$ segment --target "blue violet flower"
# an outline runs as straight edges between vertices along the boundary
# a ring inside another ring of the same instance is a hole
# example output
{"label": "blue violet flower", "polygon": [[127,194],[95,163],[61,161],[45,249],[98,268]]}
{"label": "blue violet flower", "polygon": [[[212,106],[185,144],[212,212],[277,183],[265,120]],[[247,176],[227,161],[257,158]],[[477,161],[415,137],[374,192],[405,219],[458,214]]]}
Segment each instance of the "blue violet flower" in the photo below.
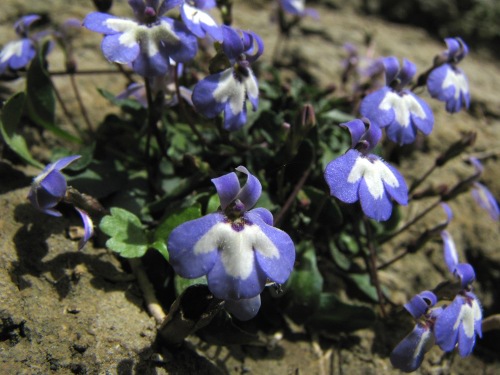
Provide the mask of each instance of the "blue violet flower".
{"label": "blue violet flower", "polygon": [[377,144],[381,137],[381,131],[377,126],[370,122],[366,125],[363,121],[357,119],[341,125],[350,130],[352,141],[352,148],[343,155],[330,162],[325,169],[325,179],[330,189],[330,194],[345,203],[354,203],[359,200],[363,211],[368,217],[380,221],[388,220],[392,212],[392,199],[403,205],[408,204],[408,189],[403,177],[396,169],[388,164],[377,155],[369,153]]}
{"label": "blue violet flower", "polygon": [[405,87],[411,80],[416,72],[416,65],[404,58],[401,70],[398,61],[395,57],[387,57],[382,59],[385,68],[386,86],[366,96],[363,100],[360,107],[360,113],[381,128],[386,128],[387,137],[394,142],[401,144],[409,144],[415,141],[417,130],[420,130],[423,134],[428,135],[431,133],[434,123],[434,117],[431,109],[427,103]]}
{"label": "blue violet flower", "polygon": [[98,12],[91,13],[83,20],[83,25],[90,30],[104,34],[104,38],[101,47],[104,55],[109,61],[122,64],[130,64],[135,72],[146,77],[165,75],[169,68],[169,58],[177,62],[188,62],[197,54],[197,39],[186,27],[183,23],[166,17],[161,17],[164,13],[180,4],[181,0],[129,0],[129,4],[133,8],[137,21],[119,18],[109,14]]}
{"label": "blue violet flower", "polygon": [[268,279],[281,284],[287,280],[293,268],[295,257],[295,247],[289,235],[279,229],[273,227],[273,216],[266,208],[252,208],[260,197],[262,189],[260,181],[241,165],[236,170],[247,175],[246,184],[241,188],[237,175],[233,172],[212,180],[220,199],[220,210],[197,219],[183,223],[172,231],[168,239],[168,250],[170,254],[170,262],[176,273],[185,278],[196,278],[206,275],[209,289],[216,298],[226,300],[225,308],[241,320],[248,320],[256,315],[260,307],[260,294],[263,290]]}
{"label": "blue violet flower", "polygon": [[[500,217],[500,211],[498,203],[496,199],[489,189],[484,185],[476,181],[473,185],[471,192],[473,197],[480,207],[487,211],[493,220],[498,221]],[[484,168],[480,161],[476,158],[470,156],[469,160],[476,170],[478,177],[482,174]]]}
{"label": "blue violet flower", "polygon": [[19,19],[14,26],[16,32],[21,39],[7,43],[0,52],[0,74],[3,74],[7,69],[18,70],[26,67],[36,54],[36,49],[34,40],[28,36],[29,26],[41,18],[39,15],[28,15]]}
{"label": "blue violet flower", "polygon": [[[36,209],[44,213],[53,216],[60,217],[63,215],[53,207],[64,199],[67,189],[67,182],[61,171],[70,164],[81,157],[80,155],[73,155],[61,159],[46,166],[39,176],[34,178],[28,197],[29,200]],[[84,227],[84,235],[79,244],[79,251],[86,243],[94,234],[93,223],[89,215],[82,209],[75,207],[82,219]]]}
{"label": "blue violet flower", "polygon": [[482,324],[482,311],[480,303],[476,296],[471,292],[471,285],[475,278],[475,273],[473,267],[467,263],[459,263],[455,244],[450,234],[446,230],[441,233],[443,242],[444,256],[445,262],[450,272],[460,280],[462,290],[458,292],[451,304],[445,307],[437,319],[434,330],[437,345],[444,351],[448,352],[453,350],[458,345],[459,354],[463,357],[468,356],[472,351],[475,344],[476,336],[482,337],[481,322]]}
{"label": "blue violet flower", "polygon": [[439,65],[431,71],[427,79],[427,88],[432,97],[437,99],[446,103],[446,110],[451,113],[459,112],[463,107],[468,108],[470,104],[470,94],[468,80],[464,73],[457,65],[468,53],[468,48],[461,38],[446,38],[445,41],[449,49],[445,51],[436,59]]}
{"label": "blue violet flower", "polygon": [[437,302],[437,298],[435,294],[429,291],[424,291],[411,299],[404,307],[413,317],[417,322],[412,332],[405,337],[393,350],[390,356],[390,360],[393,366],[405,372],[412,372],[419,368],[424,358],[425,353],[429,351],[434,344],[433,328],[437,318],[442,312],[442,308],[433,308]]}
{"label": "blue violet flower", "polygon": [[246,99],[251,102],[253,110],[257,110],[259,93],[257,80],[252,71],[250,65],[263,53],[263,41],[254,32],[238,31],[227,26],[222,26],[223,38],[222,48],[231,63],[230,67],[218,73],[210,75],[197,83],[193,90],[193,103],[196,109],[208,118],[214,118],[224,110],[224,129],[231,131],[237,130],[245,125],[247,116]]}
{"label": "blue violet flower", "polygon": [[285,12],[291,15],[301,17],[309,16],[316,19],[319,19],[319,15],[317,11],[313,9],[305,7],[305,0],[278,0],[281,7]]}

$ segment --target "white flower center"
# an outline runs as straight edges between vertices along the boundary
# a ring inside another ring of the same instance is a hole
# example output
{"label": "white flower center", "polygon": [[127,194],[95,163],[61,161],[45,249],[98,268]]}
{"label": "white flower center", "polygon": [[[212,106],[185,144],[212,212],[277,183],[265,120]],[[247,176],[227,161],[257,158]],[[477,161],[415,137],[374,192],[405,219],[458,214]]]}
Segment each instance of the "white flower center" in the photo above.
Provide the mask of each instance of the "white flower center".
{"label": "white flower center", "polygon": [[427,343],[430,337],[429,337],[431,334],[430,330],[427,330],[422,334],[413,354],[413,358],[416,358],[419,353],[423,350],[423,346]]}
{"label": "white flower center", "polygon": [[23,42],[24,41],[20,40],[19,41],[15,41],[7,43],[4,47],[0,53],[0,62],[2,63],[8,60],[13,56],[15,55],[17,56],[21,56],[23,51]]}
{"label": "white flower center", "polygon": [[380,160],[376,159],[371,161],[365,157],[362,156],[358,157],[349,174],[347,181],[350,183],[355,183],[363,177],[370,193],[374,199],[382,199],[384,192],[384,182],[391,187],[399,187],[399,182],[391,170]]}
{"label": "white flower center", "polygon": [[165,41],[172,44],[179,42],[179,39],[172,29],[171,25],[163,20],[158,24],[150,26],[140,25],[133,21],[129,20],[111,18],[104,21],[105,26],[115,31],[123,33],[119,38],[120,44],[128,48],[133,47],[136,43],[140,44],[142,52],[147,53],[149,57],[155,56],[159,51],[158,45],[159,47],[160,42]]}
{"label": "white flower center", "polygon": [[230,223],[219,223],[214,226],[198,240],[194,247],[194,254],[201,254],[219,250],[222,263],[227,274],[233,277],[244,280],[249,277],[255,266],[255,258],[254,251],[258,251],[262,255],[268,258],[280,258],[279,251],[273,243],[261,230],[257,225],[244,225],[243,229],[239,231],[234,230]]}
{"label": "white flower center", "polygon": [[202,11],[186,3],[185,2],[183,6],[186,17],[194,23],[198,25],[201,23],[207,25],[211,27],[216,27],[217,25],[216,23],[209,15]]}
{"label": "white flower center", "polygon": [[238,114],[242,111],[245,97],[245,89],[244,85],[239,82],[233,75],[233,69],[229,68],[224,71],[221,76],[216,89],[214,90],[213,95],[216,101],[220,103],[225,102],[229,100],[231,109],[234,114]]}
{"label": "white flower center", "polygon": [[446,75],[442,83],[442,90],[446,89],[449,87],[455,87],[454,96],[455,100],[458,100],[461,92],[466,95],[469,91],[469,88],[467,80],[465,76],[459,72],[458,73],[451,69],[447,69]]}
{"label": "white flower center", "polygon": [[426,115],[424,110],[420,104],[412,95],[408,94],[400,95],[395,93],[389,90],[379,105],[379,109],[384,110],[388,110],[393,109],[395,114],[395,119],[401,126],[407,128],[410,124],[411,120],[410,115],[413,114],[425,120]]}
{"label": "white flower center", "polygon": [[453,330],[457,330],[462,323],[464,330],[464,332],[468,338],[472,337],[474,334],[474,325],[475,321],[481,320],[482,314],[480,307],[476,300],[474,299],[471,306],[467,303],[462,305],[456,321],[453,327]]}

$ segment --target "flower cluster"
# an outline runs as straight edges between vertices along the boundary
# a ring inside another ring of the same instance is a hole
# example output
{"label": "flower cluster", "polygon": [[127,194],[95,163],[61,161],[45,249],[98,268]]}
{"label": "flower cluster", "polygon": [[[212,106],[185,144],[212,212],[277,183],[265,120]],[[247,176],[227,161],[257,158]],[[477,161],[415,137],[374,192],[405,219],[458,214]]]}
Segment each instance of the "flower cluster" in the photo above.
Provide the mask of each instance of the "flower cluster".
{"label": "flower cluster", "polygon": [[392,215],[392,199],[403,205],[408,203],[408,190],[404,179],[396,169],[388,164],[377,155],[370,153],[380,140],[381,136],[381,129],[366,119],[366,123],[358,119],[341,125],[350,130],[352,141],[352,148],[343,155],[332,161],[327,165],[325,172],[325,179],[330,189],[331,195],[346,203],[353,203],[359,200],[364,213],[369,217],[379,221],[387,220]]}
{"label": "flower cluster", "polygon": [[128,0],[137,20],[122,19],[106,13],[96,12],[90,14],[83,20],[83,25],[93,31],[104,34],[101,47],[105,57],[110,61],[122,64],[130,64],[136,73],[146,77],[165,75],[169,68],[169,59],[179,62],[186,62],[192,59],[197,53],[197,39],[182,22],[162,16],[169,10],[179,5],[179,0],[165,0],[161,2],[157,0]]}
{"label": "flower cluster", "polygon": [[224,110],[224,128],[231,131],[240,129],[246,122],[247,113],[246,104],[247,98],[251,103],[254,111],[258,105],[258,84],[250,66],[263,52],[263,43],[260,37],[254,33],[234,29],[223,25],[223,42],[222,46],[225,56],[229,59],[230,67],[220,72],[210,75],[198,83],[193,90],[193,104],[198,111],[210,118],[214,118]]}
{"label": "flower cluster", "polygon": [[[444,251],[444,259],[448,269],[452,275],[458,279],[457,291],[451,303],[438,306],[438,298],[434,293],[427,291],[421,293],[411,299],[405,306],[417,322],[413,331],[400,342],[391,353],[391,362],[395,367],[407,372],[415,371],[421,364],[425,354],[435,343],[445,352],[449,352],[457,348],[460,356],[465,357],[471,354],[475,344],[476,336],[482,337],[481,323],[482,319],[482,312],[480,302],[472,291],[472,284],[475,279],[475,273],[473,267],[467,263],[459,263],[456,248],[452,238],[448,231],[444,230],[441,233]],[[449,206],[443,205],[450,222],[452,214]]]}
{"label": "flower cluster", "polygon": [[[67,181],[60,171],[82,156],[78,155],[73,155],[61,159],[46,166],[39,176],[34,178],[28,197],[31,203],[35,208],[44,213],[52,216],[61,217],[62,215],[55,207],[65,198],[67,189]],[[75,208],[81,217],[84,225],[84,235],[79,244],[79,249],[82,249],[87,242],[94,234],[93,223],[89,215],[82,209],[75,206]]]}
{"label": "flower cluster", "polygon": [[367,118],[373,123],[381,128],[387,128],[387,137],[394,142],[401,144],[408,144],[414,142],[418,130],[427,135],[431,133],[434,123],[434,116],[428,104],[410,90],[405,88],[410,82],[416,72],[416,65],[404,58],[401,70],[398,61],[395,57],[387,57],[382,60],[385,68],[386,86],[385,86],[366,96],[363,100],[360,107],[360,113]]}
{"label": "flower cluster", "polygon": [[212,180],[220,199],[220,210],[198,219],[183,223],[172,231],[168,239],[168,249],[170,256],[170,262],[176,273],[185,278],[196,278],[206,275],[209,289],[215,297],[226,301],[225,308],[241,320],[248,320],[256,315],[260,307],[260,294],[263,290],[268,279],[277,283],[284,283],[291,273],[295,259],[295,248],[291,239],[285,232],[273,227],[273,215],[264,208],[252,208],[260,197],[262,188],[259,180],[241,165],[236,170],[247,175],[247,183],[241,188],[237,175],[233,172]]}

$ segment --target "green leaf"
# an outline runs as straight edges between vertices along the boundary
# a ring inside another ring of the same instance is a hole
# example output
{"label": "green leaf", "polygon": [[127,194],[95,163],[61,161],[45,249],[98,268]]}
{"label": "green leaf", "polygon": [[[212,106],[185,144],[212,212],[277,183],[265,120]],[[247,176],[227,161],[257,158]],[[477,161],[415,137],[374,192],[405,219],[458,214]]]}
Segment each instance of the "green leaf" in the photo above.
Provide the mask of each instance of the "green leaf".
{"label": "green leaf", "polygon": [[321,119],[326,120],[331,120],[338,123],[344,123],[352,120],[356,118],[355,117],[347,113],[341,111],[337,109],[333,109],[321,115]]}
{"label": "green leaf", "polygon": [[316,331],[325,332],[346,332],[369,327],[373,325],[376,317],[374,311],[368,307],[364,306],[359,306],[347,304],[339,300],[335,294],[331,293],[321,293],[320,300],[319,309],[308,319],[305,325]]}
{"label": "green leaf", "polygon": [[208,213],[212,213],[217,211],[220,206],[220,199],[218,195],[217,194],[213,194],[209,199],[206,212]]}
{"label": "green leaf", "polygon": [[98,92],[106,99],[111,103],[125,110],[125,109],[129,108],[133,110],[139,110],[143,109],[142,105],[137,100],[128,98],[122,99],[116,98],[116,96],[110,92],[106,90],[101,88],[97,88]]}
{"label": "green leaf", "polygon": [[27,146],[25,139],[20,135],[15,133],[16,128],[20,121],[22,114],[26,96],[25,96],[24,92],[18,92],[8,99],[3,108],[0,119],[0,132],[4,141],[9,147],[13,151],[26,162],[31,165],[43,169],[44,166],[33,158]]}
{"label": "green leaf", "polygon": [[187,279],[182,277],[178,275],[175,275],[174,282],[175,287],[176,295],[180,295],[188,288],[194,285],[207,285],[207,281],[206,276],[202,276],[194,279]]}
{"label": "green leaf", "polygon": [[145,231],[138,217],[127,211],[121,208],[113,207],[110,214],[102,218],[99,228],[106,234],[111,237],[106,243],[107,248],[119,253],[122,257],[131,258],[140,257],[144,255],[148,248],[148,243]]}
{"label": "green leaf", "polygon": [[351,280],[357,287],[361,291],[374,302],[378,302],[378,298],[377,291],[375,287],[371,282],[370,277],[368,274],[351,273],[347,275]]}
{"label": "green leaf", "polygon": [[185,208],[181,208],[170,213],[163,220],[154,232],[153,236],[152,247],[159,251],[168,261],[169,259],[166,242],[173,229],[185,222],[201,217],[201,205],[197,202],[195,205]]}
{"label": "green leaf", "polygon": [[320,300],[320,296],[323,286],[323,278],[320,273],[317,266],[317,261],[313,245],[309,242],[303,242],[299,247],[306,247],[299,261],[299,266],[294,271],[286,285],[287,293],[285,297],[288,301],[286,312],[295,322],[300,323],[304,322],[319,306]]}
{"label": "green leaf", "polygon": [[27,99],[26,104],[29,117],[37,124],[52,132],[58,136],[66,140],[78,143],[83,143],[80,139],[60,128],[55,125],[55,95],[53,85],[49,74],[45,67],[45,57],[50,46],[50,42],[46,41],[38,52],[36,56],[31,63],[27,73],[26,88]]}
{"label": "green leaf", "polygon": [[329,245],[330,253],[334,261],[339,268],[347,272],[350,268],[352,263],[350,258],[339,249],[336,244],[333,240],[330,240]]}

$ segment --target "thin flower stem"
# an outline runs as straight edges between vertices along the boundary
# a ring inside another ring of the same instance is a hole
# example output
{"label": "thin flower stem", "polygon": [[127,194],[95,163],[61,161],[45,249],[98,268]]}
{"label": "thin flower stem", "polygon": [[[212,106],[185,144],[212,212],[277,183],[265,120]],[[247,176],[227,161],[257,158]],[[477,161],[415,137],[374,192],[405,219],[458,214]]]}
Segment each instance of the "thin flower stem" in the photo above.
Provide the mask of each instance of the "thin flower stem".
{"label": "thin flower stem", "polygon": [[422,176],[412,183],[412,184],[409,190],[409,194],[411,194],[421,183],[425,181],[429,176],[437,167],[436,163],[435,165],[434,163]]}
{"label": "thin flower stem", "polygon": [[384,306],[384,301],[385,299],[381,289],[380,281],[378,277],[378,273],[376,263],[377,259],[376,252],[374,245],[375,241],[374,240],[372,230],[368,218],[365,216],[363,216],[363,221],[367,238],[367,243],[369,251],[368,266],[369,264],[370,277],[374,286],[376,290],[380,308],[382,317],[386,319],[387,315]]}
{"label": "thin flower stem", "polygon": [[313,233],[312,232],[313,227],[322,211],[325,204],[329,197],[329,196],[325,191],[325,193],[321,199],[314,212],[311,216],[310,222],[308,230],[309,233]]}
{"label": "thin flower stem", "polygon": [[400,228],[394,232],[387,235],[383,237],[378,241],[380,245],[381,245],[388,241],[392,239],[403,232],[416,223],[420,220],[441,203],[441,198],[440,198],[432,204],[417,215],[415,217]]}
{"label": "thin flower stem", "polygon": [[61,96],[59,91],[50,76],[49,77],[50,83],[53,89],[56,99],[60,106],[65,116],[70,123],[81,138],[85,138],[85,134],[84,133],[80,127],[77,122],[75,122],[70,113],[64,101]]}
{"label": "thin flower stem", "polygon": [[74,74],[70,74],[70,79],[74,93],[80,108],[80,111],[84,119],[88,129],[90,133],[94,134],[94,130],[87,111],[80,94],[77,83],[76,82],[75,76]]}
{"label": "thin flower stem", "polygon": [[397,261],[401,259],[410,253],[410,251],[406,250],[404,252],[396,256],[390,260],[377,267],[377,270],[381,270],[391,265]]}
{"label": "thin flower stem", "polygon": [[176,63],[175,68],[174,74],[174,78],[176,94],[179,106],[189,126],[200,142],[204,147],[207,147],[207,142],[203,136],[198,130],[191,120],[190,116],[188,114],[186,109],[185,104],[181,95],[178,71],[178,63]]}
{"label": "thin flower stem", "polygon": [[154,317],[157,324],[160,325],[166,319],[167,315],[160,304],[155,295],[154,287],[150,281],[143,267],[141,260],[137,258],[129,259],[129,263],[134,274],[135,275],[145,301],[145,303],[150,314]]}
{"label": "thin flower stem", "polygon": [[290,208],[293,202],[301,189],[305,183],[311,171],[311,167],[310,165],[303,174],[290,195],[281,209],[276,215],[274,221],[274,226],[278,226],[281,221]]}
{"label": "thin flower stem", "polygon": [[500,330],[500,314],[496,314],[488,317],[482,320],[482,333],[487,332],[493,330]]}
{"label": "thin flower stem", "polygon": [[123,74],[123,70],[109,69],[92,69],[88,70],[77,70],[73,72],[69,72],[66,70],[54,71],[50,71],[47,73],[51,76],[55,76],[76,75],[85,75],[118,74]]}
{"label": "thin flower stem", "polygon": [[[148,107],[148,133],[151,134],[150,131],[155,137],[161,154],[165,159],[169,159],[168,155],[166,151],[166,146],[162,138],[159,130],[157,125],[159,120],[161,117],[161,110],[157,112],[156,104],[153,98],[153,95],[150,83],[147,77],[144,78],[147,97]],[[163,109],[163,104],[160,108]]]}

